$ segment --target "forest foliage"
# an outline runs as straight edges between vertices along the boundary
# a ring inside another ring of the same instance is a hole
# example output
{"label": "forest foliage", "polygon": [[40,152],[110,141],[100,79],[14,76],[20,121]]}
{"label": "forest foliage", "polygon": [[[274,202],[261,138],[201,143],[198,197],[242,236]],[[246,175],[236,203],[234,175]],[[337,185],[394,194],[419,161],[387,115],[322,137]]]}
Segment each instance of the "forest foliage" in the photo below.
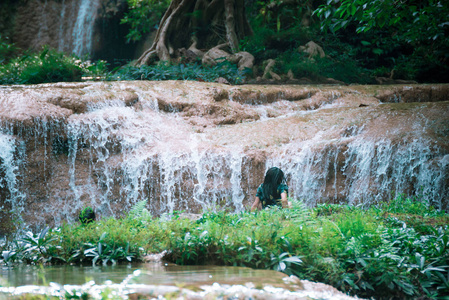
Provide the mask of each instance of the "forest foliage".
{"label": "forest foliage", "polygon": [[352,45],[358,48],[371,59],[364,62],[368,68],[391,68],[396,71],[396,75],[408,79],[415,79],[419,81],[448,82],[449,48],[449,5],[448,1],[428,0],[424,1],[372,0],[329,0],[316,9],[315,14],[320,17],[320,29],[324,32],[328,31],[338,35],[344,35],[348,41],[350,36],[354,36]]}

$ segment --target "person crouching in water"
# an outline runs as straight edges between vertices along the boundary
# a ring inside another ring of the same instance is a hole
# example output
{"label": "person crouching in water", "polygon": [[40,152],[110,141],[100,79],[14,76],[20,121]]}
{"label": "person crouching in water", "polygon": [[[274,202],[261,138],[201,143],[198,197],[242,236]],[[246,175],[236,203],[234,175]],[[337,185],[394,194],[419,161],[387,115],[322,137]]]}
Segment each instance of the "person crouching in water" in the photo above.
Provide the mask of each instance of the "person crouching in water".
{"label": "person crouching in water", "polygon": [[276,167],[271,167],[266,173],[265,178],[263,183],[258,187],[255,200],[251,208],[251,212],[257,209],[263,209],[269,206],[276,205],[283,208],[287,208],[289,206],[287,198],[288,194],[288,186],[284,182],[284,175],[283,171]]}

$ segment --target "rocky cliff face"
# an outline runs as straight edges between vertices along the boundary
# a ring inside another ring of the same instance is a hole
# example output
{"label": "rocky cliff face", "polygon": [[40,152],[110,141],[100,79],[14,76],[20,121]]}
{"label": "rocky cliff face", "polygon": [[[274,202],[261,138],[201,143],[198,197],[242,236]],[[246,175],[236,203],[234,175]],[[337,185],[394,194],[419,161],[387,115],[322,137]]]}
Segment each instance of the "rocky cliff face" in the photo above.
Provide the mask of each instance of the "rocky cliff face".
{"label": "rocky cliff face", "polygon": [[4,86],[0,88],[0,203],[3,207],[1,217],[3,234],[20,220],[31,226],[51,225],[74,221],[83,206],[93,206],[99,216],[124,215],[134,203],[146,199],[150,210],[155,215],[176,210],[198,212],[204,209],[231,209],[239,212],[250,204],[267,168],[278,165],[286,174],[291,196],[303,199],[309,206],[321,202],[340,202],[354,204],[367,204],[390,198],[392,192],[422,196],[438,208],[447,209],[449,192],[449,85],[377,86],[229,86],[220,84],[176,81],[162,82],[105,82],[50,84],[27,86]]}

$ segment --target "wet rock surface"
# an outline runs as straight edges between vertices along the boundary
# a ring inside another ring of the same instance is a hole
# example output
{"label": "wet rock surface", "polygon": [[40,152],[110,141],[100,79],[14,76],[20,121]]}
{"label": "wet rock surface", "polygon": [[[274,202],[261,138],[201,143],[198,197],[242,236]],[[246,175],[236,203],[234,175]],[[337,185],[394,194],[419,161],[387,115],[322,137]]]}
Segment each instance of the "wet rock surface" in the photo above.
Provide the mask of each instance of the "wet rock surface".
{"label": "wet rock surface", "polygon": [[[27,86],[1,86],[0,93],[0,204],[20,214],[27,225],[38,226],[74,221],[82,206],[95,206],[98,217],[124,214],[136,202],[147,198],[151,213],[156,215],[177,210],[193,213],[226,207],[239,211],[248,206],[268,167],[278,165],[286,173],[291,196],[303,199],[309,206],[320,202],[371,203],[388,198],[393,191],[410,194],[425,193],[437,208],[448,209],[449,174],[449,85],[358,86],[292,85],[274,86],[257,85],[229,86],[224,84],[175,81],[159,82],[103,82],[47,84]],[[0,216],[5,223],[10,213]]]}

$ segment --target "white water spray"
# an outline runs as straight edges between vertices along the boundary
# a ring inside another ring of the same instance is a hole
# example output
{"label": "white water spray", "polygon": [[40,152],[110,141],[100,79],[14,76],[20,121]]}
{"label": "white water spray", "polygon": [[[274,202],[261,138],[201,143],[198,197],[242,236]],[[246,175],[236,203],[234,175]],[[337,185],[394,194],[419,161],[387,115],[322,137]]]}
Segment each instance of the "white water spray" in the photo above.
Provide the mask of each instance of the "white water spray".
{"label": "white water spray", "polygon": [[[10,211],[19,221],[21,218],[21,214],[24,209],[25,199],[25,195],[22,191],[20,185],[20,169],[22,162],[21,154],[20,144],[18,145],[16,140],[7,135],[0,132],[0,176],[0,197],[2,193],[6,193],[3,203],[3,207],[0,208],[5,211]],[[10,207],[4,207],[5,205]]]}

